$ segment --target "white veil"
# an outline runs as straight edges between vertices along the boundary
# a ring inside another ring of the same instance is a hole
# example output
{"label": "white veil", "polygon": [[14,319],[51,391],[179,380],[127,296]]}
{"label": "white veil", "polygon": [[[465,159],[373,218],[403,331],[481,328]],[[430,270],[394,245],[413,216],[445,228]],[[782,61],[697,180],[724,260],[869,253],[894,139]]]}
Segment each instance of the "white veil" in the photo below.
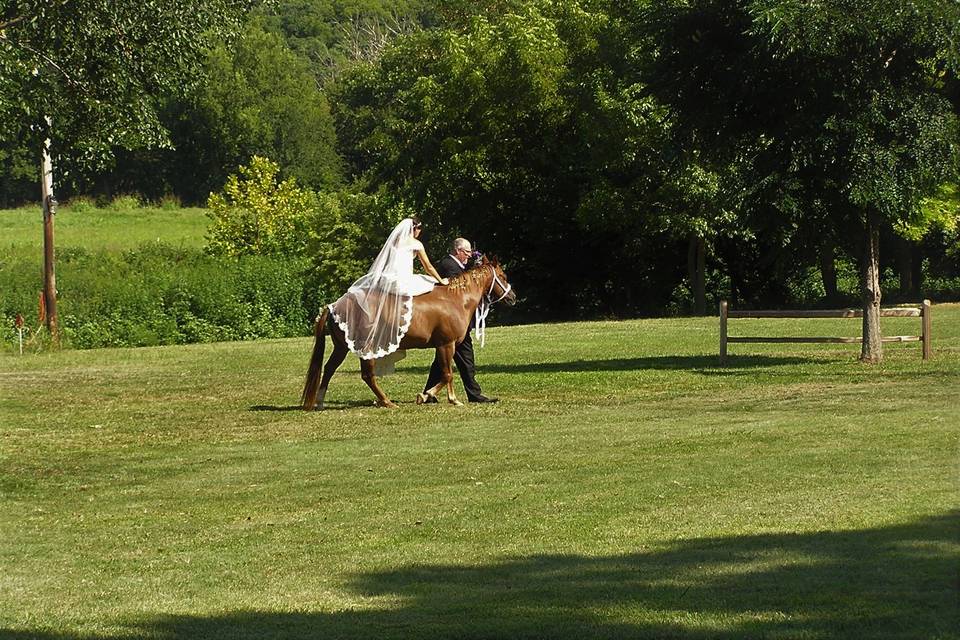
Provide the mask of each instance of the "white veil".
{"label": "white veil", "polygon": [[344,331],[349,349],[364,359],[381,358],[396,351],[410,324],[412,316],[412,296],[431,290],[435,280],[413,276],[413,252],[423,246],[413,237],[414,221],[407,217],[394,228],[367,273],[355,282],[342,297],[329,307],[340,328]]}

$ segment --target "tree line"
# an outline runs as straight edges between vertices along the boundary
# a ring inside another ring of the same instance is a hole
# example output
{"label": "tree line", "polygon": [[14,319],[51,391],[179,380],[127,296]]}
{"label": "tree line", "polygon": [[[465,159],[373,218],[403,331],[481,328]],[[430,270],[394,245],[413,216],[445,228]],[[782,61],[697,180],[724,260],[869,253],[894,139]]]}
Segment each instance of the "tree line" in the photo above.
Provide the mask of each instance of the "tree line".
{"label": "tree line", "polygon": [[[878,309],[882,297],[960,296],[960,191],[960,48],[960,4],[941,0],[840,0],[828,4],[779,0],[304,0],[195,2],[194,19],[166,15],[159,0],[124,9],[101,0],[69,3],[21,2],[7,6],[0,21],[0,121],[0,197],[7,205],[34,198],[38,140],[50,136],[62,172],[61,193],[110,196],[122,192],[202,204],[256,155],[275,161],[282,176],[320,195],[318,224],[340,231],[318,230],[299,250],[315,252],[318,273],[348,272],[378,248],[378,233],[396,217],[412,211],[426,222],[435,252],[457,234],[504,260],[524,300],[517,312],[538,318],[618,317],[669,312],[703,312],[721,296],[739,305],[836,304],[855,296],[867,311]],[[70,33],[57,36],[69,52],[41,47],[44,19],[71,19]],[[875,313],[866,313],[865,334],[878,336]],[[864,359],[874,359],[880,345],[864,344]],[[56,111],[51,127],[38,117]]]}

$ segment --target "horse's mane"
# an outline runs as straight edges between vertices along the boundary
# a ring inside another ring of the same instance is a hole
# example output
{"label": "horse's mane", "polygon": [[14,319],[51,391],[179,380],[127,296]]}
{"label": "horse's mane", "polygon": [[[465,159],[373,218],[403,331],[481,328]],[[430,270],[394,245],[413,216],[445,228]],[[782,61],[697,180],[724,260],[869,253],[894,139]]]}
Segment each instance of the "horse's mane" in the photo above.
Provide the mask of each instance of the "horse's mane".
{"label": "horse's mane", "polygon": [[449,279],[449,283],[446,289],[456,290],[464,288],[471,282],[478,282],[484,275],[483,267],[490,266],[496,266],[496,261],[484,258],[481,262],[476,262],[470,266],[463,272]]}

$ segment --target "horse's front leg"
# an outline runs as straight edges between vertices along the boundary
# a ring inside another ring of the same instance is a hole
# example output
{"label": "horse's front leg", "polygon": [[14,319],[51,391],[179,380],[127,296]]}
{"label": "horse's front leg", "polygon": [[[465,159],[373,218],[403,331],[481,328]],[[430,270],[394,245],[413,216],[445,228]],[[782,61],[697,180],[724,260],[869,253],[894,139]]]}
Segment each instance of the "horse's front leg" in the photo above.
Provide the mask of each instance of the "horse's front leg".
{"label": "horse's front leg", "polygon": [[451,343],[439,346],[436,350],[438,360],[441,364],[441,378],[439,383],[425,392],[417,395],[417,403],[421,404],[427,401],[429,397],[436,397],[440,390],[446,385],[447,391],[448,402],[457,406],[462,406],[462,402],[457,399],[454,392],[452,369],[452,361],[456,343],[452,342]]}
{"label": "horse's front leg", "polygon": [[390,400],[379,386],[374,370],[374,360],[370,360],[360,359],[361,376],[364,381],[373,392],[377,398],[376,406],[390,408],[397,408],[397,405]]}

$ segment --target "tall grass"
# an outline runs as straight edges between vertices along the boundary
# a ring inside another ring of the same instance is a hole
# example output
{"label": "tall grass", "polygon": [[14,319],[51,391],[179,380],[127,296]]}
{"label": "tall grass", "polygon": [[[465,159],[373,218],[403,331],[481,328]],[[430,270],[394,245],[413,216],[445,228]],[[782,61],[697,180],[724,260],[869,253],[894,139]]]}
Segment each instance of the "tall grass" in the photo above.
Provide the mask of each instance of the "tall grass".
{"label": "tall grass", "polygon": [[[480,383],[499,405],[414,405],[432,354],[412,351],[383,386],[401,406],[395,411],[374,409],[352,357],[333,380],[326,412],[302,413],[296,406],[311,342],[303,339],[0,356],[0,638],[166,638],[957,638],[957,426],[960,422],[960,306],[934,307],[934,359],[923,362],[917,345],[887,345],[884,365],[862,366],[852,345],[735,345],[728,368],[716,366],[717,318],[492,327],[478,358]],[[750,333],[785,331],[776,320],[757,320]],[[912,324],[884,328],[889,333],[911,333]]]}

